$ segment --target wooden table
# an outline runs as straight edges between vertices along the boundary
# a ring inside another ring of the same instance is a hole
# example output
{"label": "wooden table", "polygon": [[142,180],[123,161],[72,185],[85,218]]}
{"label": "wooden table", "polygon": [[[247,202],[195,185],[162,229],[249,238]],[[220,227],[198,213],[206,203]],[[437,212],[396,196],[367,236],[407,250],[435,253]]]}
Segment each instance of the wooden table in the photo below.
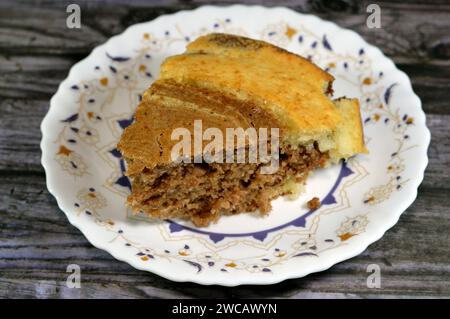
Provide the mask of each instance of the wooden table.
{"label": "wooden table", "polygon": [[[83,297],[96,298],[149,298],[238,297],[281,297],[292,298],[315,297],[450,297],[450,91],[450,3],[445,1],[415,1],[409,4],[391,1],[376,1],[381,7],[382,29],[368,29],[365,24],[367,3],[356,1],[337,1],[330,4],[325,1],[261,1],[267,5],[284,5],[300,12],[312,13],[358,32],[369,42],[379,47],[411,78],[414,89],[422,100],[432,138],[429,154],[430,161],[416,201],[402,216],[398,224],[359,256],[339,264],[328,271],[266,287],[245,286],[230,288],[175,283],[145,272],[136,270],[127,264],[116,260],[107,253],[92,246],[76,228],[71,226],[46,188],[44,171],[40,163],[40,123],[49,106],[49,100],[74,63],[84,58],[95,47],[134,23],[151,20],[162,14],[203,5],[204,1],[156,1],[149,3],[143,0],[91,1],[29,1],[1,0],[0,5],[0,297],[65,298]],[[66,5],[73,2],[80,4],[82,9],[82,29],[66,29]],[[66,288],[66,266],[72,263],[80,264],[82,271],[82,289]],[[380,264],[382,274],[381,289],[371,289],[366,286],[366,266],[372,263]]]}

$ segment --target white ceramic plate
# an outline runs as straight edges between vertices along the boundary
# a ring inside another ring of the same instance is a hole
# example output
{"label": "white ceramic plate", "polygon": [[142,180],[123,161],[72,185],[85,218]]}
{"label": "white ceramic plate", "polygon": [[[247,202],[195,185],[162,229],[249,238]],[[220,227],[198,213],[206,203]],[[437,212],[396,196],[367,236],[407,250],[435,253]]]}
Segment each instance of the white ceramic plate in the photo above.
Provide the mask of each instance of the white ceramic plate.
{"label": "white ceramic plate", "polygon": [[[42,124],[42,163],[46,171],[48,188],[72,224],[81,230],[92,244],[139,269],[149,271],[172,280],[231,286],[243,284],[270,284],[324,270],[339,262],[359,254],[397,222],[401,213],[414,201],[427,163],[427,150],[430,138],[420,100],[413,92],[408,77],[376,48],[366,43],[358,34],[312,16],[302,14],[283,8],[268,8],[236,5],[229,7],[207,6],[160,17],[150,22],[135,25],[95,49],[87,58],[73,66],[67,79],[63,81],[51,101],[51,107]],[[218,223],[201,230],[184,221],[155,221],[131,217],[124,204],[129,188],[129,182],[123,174],[124,163],[115,147],[123,129],[129,124],[142,93],[158,75],[160,63],[168,56],[182,52],[189,41],[209,32],[234,33],[265,40],[312,59],[315,63],[331,72],[337,78],[334,84],[335,96],[357,97],[361,100],[366,143],[371,154],[354,157],[346,164],[339,165],[317,172],[308,180],[306,193],[296,200],[277,199],[269,216],[264,218],[246,214],[222,218]],[[319,196],[324,205],[316,211],[307,211],[304,203],[314,196]]]}

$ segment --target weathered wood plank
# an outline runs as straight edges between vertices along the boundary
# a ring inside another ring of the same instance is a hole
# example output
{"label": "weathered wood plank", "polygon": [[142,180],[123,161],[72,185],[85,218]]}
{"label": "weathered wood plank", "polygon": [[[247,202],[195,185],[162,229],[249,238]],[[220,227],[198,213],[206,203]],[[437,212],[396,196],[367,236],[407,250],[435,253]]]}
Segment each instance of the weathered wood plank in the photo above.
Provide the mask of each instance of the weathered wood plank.
{"label": "weathered wood plank", "polygon": [[[194,8],[205,3],[205,1],[179,2],[171,2],[164,4],[159,1],[152,3],[137,2],[130,5],[119,1],[115,6],[105,6],[100,2],[89,2],[82,1],[80,5],[84,14],[82,19],[83,27],[79,29],[66,29],[65,1],[57,6],[35,6],[25,5],[20,7],[6,3],[2,4],[7,9],[0,11],[0,51],[7,53],[32,53],[59,54],[88,53],[95,46],[105,41],[107,37],[120,32],[130,25],[139,22],[151,20],[160,14],[173,12],[182,9]],[[450,46],[448,15],[450,14],[450,5],[439,5],[423,3],[415,5],[380,3],[382,10],[382,29],[367,29],[366,24],[367,14],[365,10],[369,2],[349,1],[331,5],[321,1],[307,2],[284,1],[276,4],[287,6],[299,11],[316,14],[322,17],[336,22],[341,26],[355,30],[370,42],[378,46],[388,55],[408,59],[412,57],[416,59],[433,58],[445,60],[449,58]],[[272,1],[266,1],[266,5],[274,5]],[[40,16],[46,16],[43,22]]]}
{"label": "weathered wood plank", "polygon": [[427,125],[431,132],[431,143],[428,151],[429,163],[425,172],[425,177],[422,185],[425,187],[439,187],[444,189],[448,188],[450,180],[450,152],[449,154],[450,146],[450,118],[446,115],[427,115]]}
{"label": "weathered wood plank", "polygon": [[37,54],[41,53],[52,54],[72,54],[81,52],[85,53],[86,49],[106,40],[106,37],[99,31],[92,28],[86,21],[81,29],[68,29],[66,26],[67,13],[63,10],[59,9],[47,9],[36,6],[11,6],[0,11],[0,51],[4,53],[16,52],[18,53]]}
{"label": "weathered wood plank", "polygon": [[[71,66],[82,59],[84,57],[77,55],[60,57],[58,56],[40,56],[18,55],[8,56],[0,54],[0,99],[49,99],[55,93],[60,82],[66,78]],[[427,64],[413,63],[401,63],[397,64],[398,68],[404,71],[411,79],[415,92],[423,99],[424,109],[427,113],[450,114],[450,106],[445,99],[447,93],[450,89],[450,67],[442,64],[440,61],[434,60],[434,62],[429,61]]]}
{"label": "weathered wood plank", "polygon": [[66,78],[72,65],[83,58],[76,55],[63,57],[53,56],[37,56],[23,55],[9,56],[0,53],[0,101],[7,99],[28,99],[49,100],[56,91],[60,82]]}
{"label": "weathered wood plank", "polygon": [[[411,77],[415,92],[421,97],[432,137],[429,153],[429,164],[416,201],[402,216],[398,224],[359,256],[339,264],[325,272],[267,287],[246,286],[233,288],[205,287],[189,283],[177,284],[146,272],[137,271],[125,263],[117,261],[107,253],[93,247],[76,228],[70,225],[46,189],[44,172],[40,164],[40,123],[48,108],[48,101],[66,75],[72,64],[82,59],[97,45],[135,23],[151,20],[159,15],[206,4],[206,0],[181,1],[109,0],[80,0],[83,26],[81,30],[68,30],[65,26],[65,6],[72,1],[44,1],[2,0],[0,7],[0,297],[62,298],[156,298],[241,297],[331,298],[450,297],[449,215],[450,155],[450,109],[449,104],[450,62],[450,4],[445,0],[404,2],[400,1],[377,1],[382,10],[382,30],[371,30],[365,27],[366,7],[371,1],[341,1],[249,0],[248,4],[283,5],[301,12],[312,13],[359,32],[367,41],[378,46]],[[82,270],[82,290],[70,289],[65,286],[66,268],[69,263],[78,263]],[[366,266],[372,263],[380,264],[382,271],[382,290],[366,288]],[[231,5],[231,0],[220,2]]]}
{"label": "weathered wood plank", "polygon": [[9,99],[0,101],[0,170],[32,171],[37,172],[44,172],[40,164],[40,158],[41,154],[39,145],[41,137],[40,126],[42,119],[48,108],[49,104],[48,100],[39,100],[35,101],[29,100],[14,100]]}
{"label": "weathered wood plank", "polygon": [[448,66],[437,63],[433,64],[429,62],[425,64],[397,64],[398,68],[406,73],[410,77],[413,87],[414,92],[419,96],[422,102],[422,106],[426,114],[450,114],[450,105],[448,102],[448,98],[450,90],[450,65]]}
{"label": "weathered wood plank", "polygon": [[21,55],[12,56],[0,54],[0,72],[4,73],[11,72],[47,72],[52,70],[55,71],[63,71],[67,72],[73,64],[83,57],[74,55],[74,57],[66,56],[61,57],[57,56]]}
{"label": "weathered wood plank", "polygon": [[[259,287],[255,289],[249,286],[226,289],[222,287],[204,287],[189,283],[174,285],[169,281],[154,275],[136,270],[124,263],[117,261],[106,253],[91,246],[77,229],[68,223],[63,213],[56,207],[54,199],[46,190],[44,177],[39,175],[22,176],[2,175],[0,181],[0,253],[0,297],[14,294],[28,296],[44,296],[46,290],[50,289],[50,296],[69,297],[144,297],[169,296],[178,298],[218,296],[257,297],[305,297],[305,290],[312,296],[319,294],[337,294],[341,296],[359,297],[399,295],[414,296],[450,296],[450,275],[449,236],[447,231],[450,226],[448,210],[450,200],[445,192],[435,189],[423,188],[417,200],[401,218],[399,223],[379,241],[372,245],[360,256],[339,264],[328,271],[301,279],[287,281],[273,287]],[[72,263],[80,265],[82,272],[82,291],[65,288],[66,266]],[[366,266],[372,263],[378,263],[382,270],[382,290],[366,288]],[[51,287],[55,280],[59,292],[54,292]]]}

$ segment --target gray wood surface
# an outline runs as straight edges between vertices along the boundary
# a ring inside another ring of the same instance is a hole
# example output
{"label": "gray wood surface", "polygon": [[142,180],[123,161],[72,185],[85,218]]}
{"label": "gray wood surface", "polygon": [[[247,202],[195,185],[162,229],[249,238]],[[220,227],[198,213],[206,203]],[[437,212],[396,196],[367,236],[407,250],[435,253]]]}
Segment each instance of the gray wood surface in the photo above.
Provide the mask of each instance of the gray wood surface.
{"label": "gray wood surface", "polygon": [[[93,247],[75,227],[71,226],[46,188],[44,171],[40,164],[40,123],[49,106],[49,100],[74,63],[82,59],[95,47],[132,24],[153,19],[159,15],[202,5],[206,1],[146,1],[142,0],[68,1],[26,1],[1,0],[0,5],[0,298],[74,298],[81,297],[104,298],[154,298],[245,297],[290,298],[321,297],[351,298],[408,297],[450,297],[450,73],[450,1],[413,1],[409,3],[390,1],[377,1],[382,10],[382,30],[369,30],[365,25],[367,1],[246,1],[253,4],[283,5],[302,12],[312,13],[358,32],[369,42],[378,46],[412,79],[414,90],[421,97],[432,137],[429,153],[430,161],[416,201],[402,216],[398,224],[359,256],[336,265],[332,269],[300,279],[289,280],[276,285],[262,287],[246,286],[231,288],[174,283],[152,274],[136,270],[125,263],[117,261],[107,253]],[[65,29],[66,5],[73,2],[82,6],[82,30]],[[70,289],[65,286],[67,264],[78,263],[82,270],[82,289]],[[371,289],[366,286],[366,266],[373,263],[381,265],[382,289]]]}

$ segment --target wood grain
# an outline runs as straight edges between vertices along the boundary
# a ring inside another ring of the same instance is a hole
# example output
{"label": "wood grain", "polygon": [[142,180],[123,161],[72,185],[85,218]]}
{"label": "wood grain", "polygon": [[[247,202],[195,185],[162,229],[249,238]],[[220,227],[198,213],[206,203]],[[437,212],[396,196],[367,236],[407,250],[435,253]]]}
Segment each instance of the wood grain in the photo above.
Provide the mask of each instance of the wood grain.
{"label": "wood grain", "polygon": [[[245,286],[232,288],[213,286],[209,287],[188,283],[176,284],[152,274],[138,271],[91,245],[77,229],[71,226],[46,188],[44,171],[40,164],[40,123],[49,106],[49,100],[73,64],[87,56],[93,48],[134,23],[150,20],[162,14],[193,8],[206,3],[205,1],[170,1],[118,0],[76,1],[81,5],[83,27],[79,30],[68,30],[65,26],[65,7],[71,1],[23,1],[3,0],[0,4],[0,297],[7,298],[175,298],[220,297],[307,298],[450,297],[450,216],[450,65],[450,4],[446,1],[423,2],[377,1],[382,10],[382,30],[369,30],[365,25],[367,1],[245,1],[250,4],[283,5],[298,11],[314,14],[360,33],[367,41],[380,47],[411,79],[415,91],[421,98],[432,137],[429,153],[429,164],[416,201],[402,216],[398,224],[358,257],[343,262],[324,272],[266,287]],[[70,289],[65,286],[67,264],[78,263],[82,270],[82,289]],[[372,263],[380,264],[382,272],[382,289],[369,289],[366,285],[366,266]]]}
{"label": "wood grain", "polygon": [[[193,284],[175,284],[157,276],[136,270],[124,263],[116,261],[109,254],[91,246],[77,229],[69,225],[63,213],[59,211],[52,196],[47,192],[43,175],[18,175],[2,175],[2,183],[0,187],[0,253],[0,296],[7,296],[11,285],[23,284],[21,293],[34,293],[54,281],[61,290],[52,297],[73,296],[80,293],[82,297],[156,297],[169,296],[179,298],[216,296],[221,297],[272,297],[319,296],[323,294],[357,297],[384,296],[450,296],[450,257],[448,253],[448,237],[435,235],[446,233],[450,226],[449,214],[442,214],[448,207],[447,193],[435,188],[424,188],[416,201],[401,218],[399,223],[380,240],[359,256],[337,265],[328,271],[296,280],[290,280],[274,286],[256,288],[249,286],[226,289],[222,287],[205,287]],[[82,272],[82,291],[65,288],[66,266],[72,263],[80,265]],[[382,270],[382,290],[366,288],[367,264],[378,263]]]}

